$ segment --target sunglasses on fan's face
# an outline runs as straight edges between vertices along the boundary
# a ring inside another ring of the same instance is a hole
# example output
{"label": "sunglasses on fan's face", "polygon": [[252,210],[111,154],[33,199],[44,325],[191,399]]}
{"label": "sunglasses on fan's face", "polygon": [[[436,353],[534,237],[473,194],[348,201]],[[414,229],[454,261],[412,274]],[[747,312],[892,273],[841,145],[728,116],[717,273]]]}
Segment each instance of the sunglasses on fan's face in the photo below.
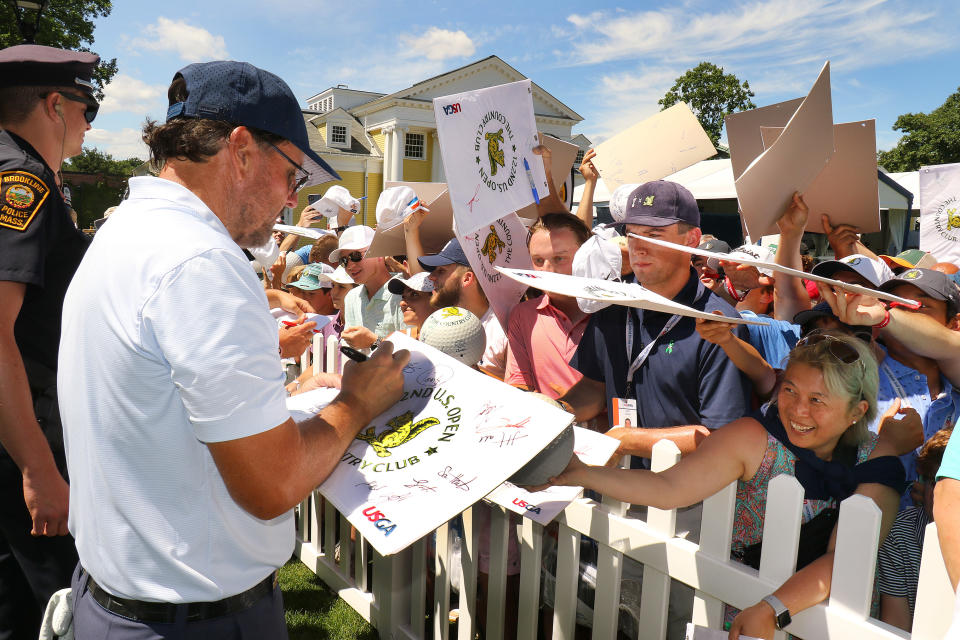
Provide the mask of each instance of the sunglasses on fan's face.
{"label": "sunglasses on fan's face", "polygon": [[364,259],[364,255],[358,251],[354,251],[349,254],[340,257],[339,264],[344,267],[350,262],[358,263]]}

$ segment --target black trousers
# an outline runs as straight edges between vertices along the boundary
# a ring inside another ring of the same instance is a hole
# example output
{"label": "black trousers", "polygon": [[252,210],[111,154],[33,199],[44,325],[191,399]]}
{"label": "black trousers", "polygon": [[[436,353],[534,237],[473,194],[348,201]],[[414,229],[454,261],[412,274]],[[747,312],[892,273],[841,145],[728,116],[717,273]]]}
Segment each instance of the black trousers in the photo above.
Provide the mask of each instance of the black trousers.
{"label": "black trousers", "polygon": [[22,474],[7,453],[0,449],[0,640],[33,639],[38,637],[40,624],[46,604],[53,593],[70,585],[70,577],[78,559],[72,536],[44,537],[31,537],[32,520],[24,502],[22,487]]}

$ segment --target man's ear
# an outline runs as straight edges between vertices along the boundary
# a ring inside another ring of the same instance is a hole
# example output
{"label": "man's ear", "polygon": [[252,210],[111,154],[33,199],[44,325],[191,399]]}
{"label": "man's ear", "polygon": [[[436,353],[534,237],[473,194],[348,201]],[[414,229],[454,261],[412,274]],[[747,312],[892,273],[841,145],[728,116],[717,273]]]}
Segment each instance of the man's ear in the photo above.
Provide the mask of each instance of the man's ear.
{"label": "man's ear", "polygon": [[699,227],[695,227],[687,231],[684,244],[690,247],[695,247],[699,246],[702,236],[702,231]]}
{"label": "man's ear", "polygon": [[947,328],[953,331],[957,331],[960,330],[960,314],[956,314],[951,318],[949,318],[947,324]]}
{"label": "man's ear", "polygon": [[226,149],[234,165],[242,172],[249,171],[253,165],[254,159],[254,151],[259,150],[259,146],[250,131],[245,126],[238,126],[232,130],[227,139]]}
{"label": "man's ear", "polygon": [[467,269],[460,275],[462,287],[467,287],[474,284],[478,284],[477,277],[472,269]]}

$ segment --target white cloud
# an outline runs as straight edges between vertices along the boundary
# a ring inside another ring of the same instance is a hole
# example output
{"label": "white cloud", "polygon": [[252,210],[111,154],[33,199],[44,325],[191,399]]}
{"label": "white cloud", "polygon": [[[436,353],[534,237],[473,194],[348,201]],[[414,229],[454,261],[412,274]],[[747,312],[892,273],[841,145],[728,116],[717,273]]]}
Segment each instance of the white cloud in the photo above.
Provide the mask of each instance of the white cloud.
{"label": "white cloud", "polygon": [[182,60],[192,62],[220,59],[225,59],[229,57],[223,36],[214,35],[201,27],[193,26],[182,20],[174,21],[161,16],[157,18],[156,23],[147,26],[144,30],[145,37],[135,38],[130,41],[130,46],[135,49],[160,52],[168,51],[177,53]]}
{"label": "white cloud", "polygon": [[[899,0],[809,0],[801,4],[792,0],[749,0],[726,6],[704,0],[685,0],[674,6],[652,11],[602,11],[568,16],[564,29],[569,32],[567,53],[558,57],[562,65],[604,65],[593,82],[593,90],[605,96],[602,105],[590,116],[588,137],[605,137],[659,110],[656,102],[682,73],[702,61],[712,61],[742,80],[748,80],[757,97],[758,105],[806,94],[824,60],[830,60],[835,81],[859,69],[896,64],[958,47],[950,32],[955,21],[945,18],[946,9]],[[614,65],[616,73],[603,72]]]}
{"label": "white cloud", "polygon": [[401,36],[401,42],[408,50],[408,54],[437,61],[453,58],[469,56],[474,54],[476,49],[474,42],[463,30],[452,31],[432,26],[423,34],[419,36]]}
{"label": "white cloud", "polygon": [[105,96],[100,109],[100,113],[106,113],[127,111],[142,114],[155,109],[164,105],[166,88],[164,85],[150,85],[137,78],[119,72],[104,89]]}
{"label": "white cloud", "polygon": [[146,159],[148,155],[147,147],[142,141],[140,129],[126,128],[116,131],[94,128],[85,133],[85,146],[92,146],[110,154],[117,159],[124,159],[135,157]]}

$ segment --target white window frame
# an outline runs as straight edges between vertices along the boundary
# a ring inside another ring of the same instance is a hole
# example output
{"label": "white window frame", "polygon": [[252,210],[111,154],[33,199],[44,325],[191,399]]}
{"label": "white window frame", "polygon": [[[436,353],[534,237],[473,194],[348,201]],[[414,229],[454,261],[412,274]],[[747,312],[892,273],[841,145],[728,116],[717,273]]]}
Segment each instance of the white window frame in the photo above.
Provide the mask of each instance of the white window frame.
{"label": "white window frame", "polygon": [[[351,136],[350,126],[348,123],[340,121],[327,122],[327,145],[330,147],[346,149],[350,148],[352,143]],[[343,127],[345,131],[345,142],[334,142],[333,137],[333,131],[334,127]]]}
{"label": "white window frame", "polygon": [[[427,160],[426,139],[426,134],[421,132],[406,132],[404,136],[404,146],[403,155],[404,159],[421,160]],[[408,139],[411,135],[420,137],[421,141],[420,147],[421,151],[421,156],[416,156],[408,155]]]}

